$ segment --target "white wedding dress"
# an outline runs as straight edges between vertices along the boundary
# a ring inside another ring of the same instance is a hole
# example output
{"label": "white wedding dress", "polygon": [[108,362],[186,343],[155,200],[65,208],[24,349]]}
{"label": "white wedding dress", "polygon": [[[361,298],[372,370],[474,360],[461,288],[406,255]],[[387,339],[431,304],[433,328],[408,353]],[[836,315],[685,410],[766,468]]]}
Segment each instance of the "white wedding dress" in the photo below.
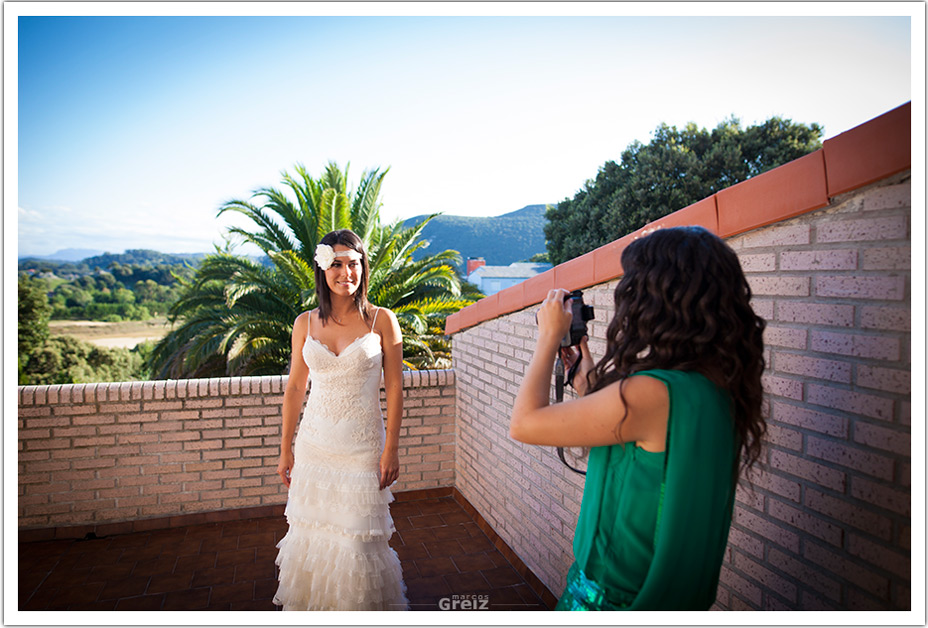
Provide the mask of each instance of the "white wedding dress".
{"label": "white wedding dress", "polygon": [[273,602],[287,610],[404,610],[408,607],[398,554],[387,543],[395,530],[388,504],[394,499],[389,489],[379,490],[379,464],[386,437],[379,399],[382,367],[381,337],[371,331],[355,340],[337,356],[308,333],[301,353],[310,371],[311,388],[296,439],[286,515],[290,529],[278,545],[279,586]]}

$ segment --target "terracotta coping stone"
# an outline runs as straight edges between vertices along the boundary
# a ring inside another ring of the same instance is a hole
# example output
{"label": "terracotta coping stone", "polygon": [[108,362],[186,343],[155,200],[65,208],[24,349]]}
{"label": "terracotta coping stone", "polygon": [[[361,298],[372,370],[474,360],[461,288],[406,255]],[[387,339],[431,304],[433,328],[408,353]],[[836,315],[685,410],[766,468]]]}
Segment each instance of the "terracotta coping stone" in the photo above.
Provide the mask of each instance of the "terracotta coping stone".
{"label": "terracotta coping stone", "polygon": [[726,238],[753,229],[775,223],[828,205],[824,157],[824,150],[819,150],[720,191],[716,195],[718,211],[719,237]]}
{"label": "terracotta coping stone", "polygon": [[827,169],[828,195],[834,196],[869,184],[910,168],[911,164],[911,101],[824,142],[823,147]]}
{"label": "terracotta coping stone", "polygon": [[552,288],[578,289],[610,281],[622,275],[620,258],[623,250],[635,239],[656,228],[691,225],[700,225],[725,238],[794,217],[827,206],[830,197],[868,185],[911,167],[911,106],[909,102],[824,142],[823,148],[733,186],[657,220],[634,232],[466,307],[446,319],[445,334],[450,335],[488,320],[540,303]]}
{"label": "terracotta coping stone", "polygon": [[634,239],[634,234],[629,234],[619,239],[593,250],[593,255],[594,277],[597,283],[604,283],[624,274],[624,271],[621,264],[621,255],[624,250]]}
{"label": "terracotta coping stone", "polygon": [[580,256],[563,263],[554,268],[554,286],[564,288],[570,290],[578,290],[596,283],[594,269],[595,269],[593,252],[589,252]]}
{"label": "terracotta coping stone", "polygon": [[538,303],[544,300],[550,290],[554,288],[555,284],[555,270],[553,268],[545,272],[530,278],[522,283],[524,287],[523,292],[523,302],[522,307],[525,307],[526,303]]}
{"label": "terracotta coping stone", "polygon": [[499,298],[498,293],[484,298],[474,304],[475,310],[475,316],[481,321],[496,317],[498,315],[499,307]]}
{"label": "terracotta coping stone", "polygon": [[522,309],[524,297],[524,281],[505,289],[498,293],[499,297],[499,308],[501,314],[507,314]]}

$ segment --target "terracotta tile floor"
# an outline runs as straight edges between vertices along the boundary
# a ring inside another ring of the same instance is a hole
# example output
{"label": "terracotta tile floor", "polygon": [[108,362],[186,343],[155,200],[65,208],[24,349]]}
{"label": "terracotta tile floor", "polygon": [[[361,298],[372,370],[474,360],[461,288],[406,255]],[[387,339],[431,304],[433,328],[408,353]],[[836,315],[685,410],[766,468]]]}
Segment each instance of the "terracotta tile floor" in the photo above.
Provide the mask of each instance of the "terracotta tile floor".
{"label": "terracotta tile floor", "polygon": [[[85,540],[51,540],[19,543],[19,610],[275,610],[272,599],[276,589],[276,543],[287,531],[283,516],[194,525]],[[397,530],[390,542],[401,559],[411,610],[439,610],[439,600],[456,595],[487,602],[489,610],[547,610],[546,606],[467,513],[451,497],[395,502],[391,508]]]}

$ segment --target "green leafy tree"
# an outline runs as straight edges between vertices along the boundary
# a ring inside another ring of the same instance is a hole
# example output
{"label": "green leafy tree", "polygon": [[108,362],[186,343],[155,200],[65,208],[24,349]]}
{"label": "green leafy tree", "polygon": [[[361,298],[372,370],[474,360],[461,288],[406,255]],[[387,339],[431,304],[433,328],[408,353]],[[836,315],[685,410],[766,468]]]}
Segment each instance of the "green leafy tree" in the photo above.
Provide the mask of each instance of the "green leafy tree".
{"label": "green leafy tree", "polygon": [[534,255],[527,260],[530,263],[550,263],[550,258],[549,253],[545,252],[546,253],[539,253]]}
{"label": "green leafy tree", "polygon": [[289,363],[291,326],[298,313],[317,307],[312,259],[318,242],[329,231],[349,227],[363,239],[370,260],[369,298],[373,304],[393,309],[403,331],[404,355],[409,368],[450,365],[450,345],[443,335],[444,318],[483,296],[463,288],[453,266],[461,261],[456,251],[445,251],[415,260],[412,255],[427,244],[419,238],[430,217],[413,228],[403,228],[399,222],[383,226],[380,221],[380,190],[386,171],[365,171],[356,189],[349,189],[347,172],[331,162],[317,180],[298,164],[295,177],[283,172],[284,190],[270,187],[257,190],[251,201],[233,200],[223,205],[218,213],[237,212],[248,218],[256,228],[230,227],[229,237],[259,246],[272,262],[267,266],[232,253],[228,246],[205,258],[191,280],[182,282],[181,296],[169,312],[169,319],[178,325],[152,349],[150,364],[153,377],[201,377],[227,375],[279,374],[286,372]]}
{"label": "green leafy tree", "polygon": [[45,281],[22,274],[18,280],[18,349],[20,356],[26,355],[36,348],[44,344],[49,334],[49,322],[52,310],[47,295],[47,285]]}
{"label": "green leafy tree", "polygon": [[19,321],[18,354],[18,385],[33,385],[137,380],[144,377],[142,359],[138,352],[124,349],[107,349],[70,337],[49,335],[49,320],[52,310],[46,293],[47,287],[45,281],[22,274],[18,282]]}
{"label": "green leafy tree", "polygon": [[143,360],[137,351],[118,348],[105,348],[68,336],[51,336],[45,343],[28,354],[20,376],[20,384],[42,385],[76,383],[109,382],[130,381],[144,379]]}
{"label": "green leafy tree", "polygon": [[547,209],[545,232],[551,263],[558,264],[583,254],[634,231],[657,219],[709,196],[725,188],[800,157],[820,148],[823,129],[817,124],[806,125],[775,117],[761,124],[742,129],[739,120],[734,118],[724,121],[710,132],[691,123],[681,129],[663,124],[657,128],[650,143],[633,142],[622,154],[620,163],[606,162],[599,171],[574,197]]}

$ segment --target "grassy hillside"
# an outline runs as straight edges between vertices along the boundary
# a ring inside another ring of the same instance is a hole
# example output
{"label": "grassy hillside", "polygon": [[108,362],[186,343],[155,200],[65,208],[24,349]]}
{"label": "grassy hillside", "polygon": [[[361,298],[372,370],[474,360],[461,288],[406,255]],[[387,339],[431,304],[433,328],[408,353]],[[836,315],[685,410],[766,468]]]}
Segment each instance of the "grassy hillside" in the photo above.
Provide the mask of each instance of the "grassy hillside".
{"label": "grassy hillside", "polygon": [[[451,249],[458,251],[466,262],[467,257],[483,257],[488,265],[505,265],[526,260],[536,254],[546,252],[543,229],[545,222],[545,205],[529,205],[519,210],[495,217],[438,216],[425,227],[423,237],[430,242],[429,246],[418,253],[418,257],[431,253]],[[406,221],[405,226],[409,227],[420,223],[426,216],[417,216]]]}

